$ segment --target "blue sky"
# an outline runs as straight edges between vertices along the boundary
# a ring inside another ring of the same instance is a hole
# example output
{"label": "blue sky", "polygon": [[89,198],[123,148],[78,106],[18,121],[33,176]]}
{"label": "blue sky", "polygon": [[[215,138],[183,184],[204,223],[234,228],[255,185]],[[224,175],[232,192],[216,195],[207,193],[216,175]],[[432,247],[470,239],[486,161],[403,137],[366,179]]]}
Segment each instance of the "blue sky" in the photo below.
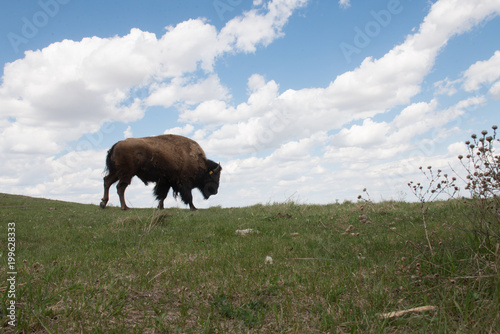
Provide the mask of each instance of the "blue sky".
{"label": "blue sky", "polygon": [[[28,3],[8,2],[2,4],[0,27],[0,159],[10,162],[1,166],[0,189],[4,192],[96,204],[100,202],[105,153],[112,144],[127,137],[138,137],[169,133],[182,134],[198,141],[210,159],[220,161],[224,169],[219,194],[204,202],[195,189],[195,206],[239,206],[291,200],[303,203],[327,203],[354,199],[366,187],[375,199],[413,199],[406,183],[420,178],[419,165],[449,169],[457,164],[457,155],[466,152],[463,143],[471,135],[499,123],[500,91],[500,4],[499,0],[378,1],[260,0],[158,1],[103,1],[41,0]],[[130,207],[155,207],[151,189],[136,179],[125,193]],[[169,197],[166,206],[185,206]],[[118,198],[113,190],[110,202],[118,205]]]}

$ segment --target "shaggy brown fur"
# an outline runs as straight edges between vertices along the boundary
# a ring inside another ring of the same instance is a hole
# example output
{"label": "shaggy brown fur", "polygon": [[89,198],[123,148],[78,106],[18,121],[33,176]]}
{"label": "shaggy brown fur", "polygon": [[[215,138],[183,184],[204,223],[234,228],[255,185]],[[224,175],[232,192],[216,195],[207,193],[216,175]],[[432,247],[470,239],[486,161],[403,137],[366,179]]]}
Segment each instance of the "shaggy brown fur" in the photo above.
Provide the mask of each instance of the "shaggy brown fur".
{"label": "shaggy brown fur", "polygon": [[109,189],[112,184],[118,181],[117,189],[122,209],[128,209],[124,196],[125,190],[134,176],[139,177],[146,185],[150,182],[156,182],[154,192],[159,202],[158,208],[163,209],[165,199],[171,187],[175,196],[180,195],[184,203],[189,204],[191,210],[197,210],[192,202],[192,189],[198,188],[206,199],[218,192],[221,168],[219,164],[207,159],[203,150],[196,142],[188,138],[176,135],[161,135],[152,137],[132,138],[117,142],[108,152],[106,163],[107,174],[104,178],[104,194],[100,206],[104,209],[109,199]]}

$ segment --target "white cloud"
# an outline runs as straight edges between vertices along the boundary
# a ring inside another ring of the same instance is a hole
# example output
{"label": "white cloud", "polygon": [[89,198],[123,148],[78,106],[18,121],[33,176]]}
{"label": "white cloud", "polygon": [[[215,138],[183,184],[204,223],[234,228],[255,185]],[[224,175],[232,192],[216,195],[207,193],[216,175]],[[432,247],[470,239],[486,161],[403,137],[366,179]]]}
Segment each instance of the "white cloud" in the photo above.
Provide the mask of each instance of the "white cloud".
{"label": "white cloud", "polygon": [[221,31],[219,37],[220,41],[225,45],[232,48],[236,51],[242,51],[248,53],[256,51],[256,47],[260,45],[265,46],[269,45],[275,39],[283,36],[282,30],[294,10],[305,5],[308,0],[273,0],[267,3],[267,13],[261,14],[262,10],[257,9],[253,9],[240,16],[229,21]]}
{"label": "white cloud", "polygon": [[385,122],[376,123],[369,118],[364,120],[362,126],[354,125],[349,129],[342,129],[333,139],[335,145],[347,147],[358,146],[368,147],[379,146],[385,143],[388,138],[388,134],[391,128],[390,125]]}
{"label": "white cloud", "polygon": [[[409,35],[403,43],[395,47],[379,59],[366,58],[358,68],[340,75],[326,88],[291,90],[279,94],[277,85],[273,80],[265,84],[262,77],[253,75],[249,81],[250,95],[248,101],[235,107],[227,106],[226,102],[211,101],[189,114],[185,114],[184,121],[202,120],[194,116],[203,114],[206,122],[211,115],[224,125],[204,139],[204,144],[229,156],[233,155],[254,153],[262,150],[279,147],[282,143],[298,138],[303,138],[319,131],[327,131],[338,128],[354,120],[368,118],[387,111],[396,106],[408,103],[413,96],[420,92],[422,81],[431,70],[438,52],[452,36],[465,32],[495,12],[500,12],[500,4],[486,0],[483,5],[476,2],[466,2],[457,7],[456,0],[443,0],[434,4],[418,31],[414,35]],[[260,96],[252,87],[259,87]],[[253,103],[254,99],[261,103]]]}
{"label": "white cloud", "polygon": [[491,88],[489,92],[491,94],[492,98],[496,99],[500,99],[500,81],[497,81]]}
{"label": "white cloud", "polygon": [[188,105],[193,105],[198,104],[204,101],[216,99],[229,99],[229,93],[227,88],[220,84],[220,80],[217,75],[213,74],[206,77],[208,78],[201,79],[194,83],[189,82],[188,78],[182,77],[175,78],[169,83],[165,83],[153,84],[150,89],[151,93],[146,100],[146,104],[149,106],[162,106],[166,108],[173,106],[176,103],[182,103]]}
{"label": "white cloud", "polygon": [[[330,144],[326,149],[325,158],[338,161],[350,166],[354,164],[361,166],[375,165],[382,161],[393,158],[400,154],[414,152],[420,156],[425,155],[431,156],[438,153],[439,144],[454,133],[455,129],[445,130],[446,125],[458,125],[463,124],[462,116],[466,113],[467,109],[485,103],[485,97],[474,97],[460,101],[447,109],[439,109],[435,99],[428,103],[423,102],[412,104],[405,108],[390,123],[382,122],[378,123],[366,118],[362,125],[354,125],[349,129],[343,129],[329,138]],[[428,133],[427,140],[412,141],[415,137]]]}
{"label": "white cloud", "polygon": [[193,110],[185,110],[180,116],[180,120],[184,122],[192,122],[210,124],[225,124],[247,120],[253,117],[262,116],[271,109],[273,104],[278,96],[278,91],[279,87],[276,82],[272,81],[266,83],[264,78],[260,75],[255,74],[250,77],[248,81],[248,90],[250,95],[247,103],[242,103],[235,108],[227,105],[225,101],[211,99],[201,103]]}
{"label": "white cloud", "polygon": [[458,91],[456,87],[461,81],[462,80],[456,80],[452,81],[447,78],[443,79],[445,80],[441,80],[433,84],[436,89],[435,94],[438,95],[446,95],[451,96],[457,93],[457,91]]}
{"label": "white cloud", "polygon": [[[414,128],[418,122],[426,121],[427,115],[435,110],[437,106],[437,100],[433,99],[430,103],[421,102],[412,104],[402,110],[402,112],[394,118],[394,124],[400,129],[409,129]],[[423,128],[428,128],[428,125]]]}
{"label": "white cloud", "polygon": [[347,8],[351,6],[350,1],[351,0],[339,0],[339,6],[342,8]]}
{"label": "white cloud", "polygon": [[[212,74],[215,61],[222,53],[252,50],[258,45],[267,45],[282,34],[281,30],[294,9],[303,5],[305,1],[275,0],[267,3],[266,9],[249,11],[231,21],[218,33],[215,27],[200,19],[192,19],[167,28],[165,34],[158,39],[154,34],[133,28],[127,36],[107,38],[92,37],[76,41],[66,40],[52,44],[41,50],[26,52],[25,57],[4,66],[3,82],[0,87],[0,118],[4,126],[0,131],[4,149],[9,142],[33,141],[37,133],[40,154],[52,154],[60,150],[62,143],[77,139],[87,132],[95,132],[106,121],[132,122],[143,117],[147,105],[171,106],[176,103],[194,105],[209,99],[226,99],[230,97],[227,89],[221,84],[217,75]],[[135,97],[130,94],[137,88],[149,86],[152,90],[149,97]],[[209,74],[206,78],[190,82],[189,75],[199,69]],[[14,150],[27,151],[20,143]],[[33,136],[21,137],[22,132],[30,132]],[[256,28],[249,33],[249,26]],[[50,148],[49,152],[41,148]]]}
{"label": "white cloud", "polygon": [[500,51],[496,51],[494,55],[490,59],[483,61],[479,61],[469,67],[465,72],[463,76],[465,81],[463,86],[466,91],[473,91],[479,89],[481,85],[486,83],[490,84],[496,81],[500,78]]}
{"label": "white cloud", "polygon": [[175,134],[179,135],[188,136],[192,134],[194,130],[194,126],[190,125],[191,124],[187,124],[183,127],[176,127],[168,129],[164,131],[164,134]]}
{"label": "white cloud", "polygon": [[133,132],[132,131],[131,126],[128,126],[126,130],[124,132],[124,136],[125,140],[127,138],[131,138],[133,136]]}

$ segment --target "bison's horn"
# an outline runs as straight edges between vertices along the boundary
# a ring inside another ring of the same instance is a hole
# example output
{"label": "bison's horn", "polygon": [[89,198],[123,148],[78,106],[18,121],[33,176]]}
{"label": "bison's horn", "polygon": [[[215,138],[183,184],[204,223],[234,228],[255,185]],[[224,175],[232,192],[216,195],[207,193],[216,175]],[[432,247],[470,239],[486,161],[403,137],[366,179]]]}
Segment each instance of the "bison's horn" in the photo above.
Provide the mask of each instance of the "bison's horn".
{"label": "bison's horn", "polygon": [[213,172],[216,173],[220,172],[221,170],[220,162],[216,168],[215,168]]}

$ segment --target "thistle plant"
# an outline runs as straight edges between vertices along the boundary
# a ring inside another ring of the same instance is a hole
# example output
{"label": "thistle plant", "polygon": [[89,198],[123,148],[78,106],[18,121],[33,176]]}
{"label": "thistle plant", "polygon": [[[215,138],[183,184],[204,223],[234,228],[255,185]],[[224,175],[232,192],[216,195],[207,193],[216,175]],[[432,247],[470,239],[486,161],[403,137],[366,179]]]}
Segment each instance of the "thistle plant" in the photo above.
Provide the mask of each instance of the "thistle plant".
{"label": "thistle plant", "polygon": [[457,156],[461,162],[467,173],[465,189],[470,191],[471,197],[476,198],[497,198],[500,193],[500,155],[496,154],[493,146],[495,142],[499,142],[500,140],[496,138],[496,134],[497,126],[493,126],[493,136],[487,136],[488,132],[485,130],[481,131],[482,137],[478,138],[476,134],[471,135],[472,142],[466,141],[468,152],[466,159],[461,155]]}
{"label": "thistle plant", "polygon": [[483,130],[480,136],[472,133],[471,140],[465,142],[468,151],[466,156],[459,155],[458,158],[467,175],[461,179],[465,182],[465,188],[469,193],[471,201],[464,200],[464,204],[470,207],[472,213],[468,218],[471,224],[469,231],[473,232],[476,238],[480,240],[481,244],[490,247],[493,239],[500,240],[500,155],[495,150],[494,144],[499,142],[496,131],[498,127],[493,125],[493,135],[488,135],[488,131]]}
{"label": "thistle plant", "polygon": [[436,200],[442,195],[446,195],[450,198],[454,198],[457,193],[458,193],[459,189],[456,184],[457,178],[455,177],[450,177],[439,168],[436,173],[433,171],[432,166],[428,166],[425,170],[422,166],[419,168],[428,181],[427,185],[420,183],[415,183],[411,180],[408,184],[414,195],[416,196],[420,203],[420,209],[425,233],[429,249],[433,254],[433,248],[429,236],[426,218],[427,216],[428,207],[427,203]]}
{"label": "thistle plant", "polygon": [[[473,134],[470,140],[465,141],[467,149],[467,155],[458,155],[463,171],[459,172],[451,168],[453,176],[445,173],[440,169],[434,170],[432,166],[418,167],[427,181],[417,182],[410,181],[408,185],[420,204],[421,217],[430,253],[433,254],[433,248],[428,229],[428,217],[429,203],[439,199],[446,200],[455,199],[459,210],[462,212],[469,224],[465,226],[453,226],[457,229],[473,234],[479,248],[484,247],[491,251],[499,244],[500,238],[500,156],[495,149],[494,145],[500,141],[497,137],[498,126],[492,126],[493,132],[490,136],[487,131],[483,130],[480,136]],[[364,191],[368,199],[359,194],[358,199],[369,205],[372,202],[365,188]],[[363,213],[359,218],[361,222],[374,222]],[[468,192],[470,196],[462,197],[461,190]],[[361,211],[366,208],[363,204]]]}
{"label": "thistle plant", "polygon": [[427,180],[427,184],[410,182],[407,184],[420,203],[423,224],[429,248],[432,254],[433,249],[429,235],[426,220],[429,202],[439,199],[450,199],[457,198],[461,189],[457,182],[463,181],[463,189],[469,192],[469,198],[462,198],[461,201],[468,209],[463,211],[470,223],[469,228],[459,228],[472,233],[480,242],[480,246],[492,247],[492,239],[500,239],[500,156],[495,151],[494,144],[500,141],[496,135],[497,126],[493,125],[493,135],[488,135],[488,131],[483,130],[480,136],[472,133],[471,140],[465,142],[468,151],[465,157],[461,155],[457,156],[466,174],[452,170],[455,176],[450,176],[439,169],[435,171],[430,165],[426,168],[420,167],[421,171]]}

